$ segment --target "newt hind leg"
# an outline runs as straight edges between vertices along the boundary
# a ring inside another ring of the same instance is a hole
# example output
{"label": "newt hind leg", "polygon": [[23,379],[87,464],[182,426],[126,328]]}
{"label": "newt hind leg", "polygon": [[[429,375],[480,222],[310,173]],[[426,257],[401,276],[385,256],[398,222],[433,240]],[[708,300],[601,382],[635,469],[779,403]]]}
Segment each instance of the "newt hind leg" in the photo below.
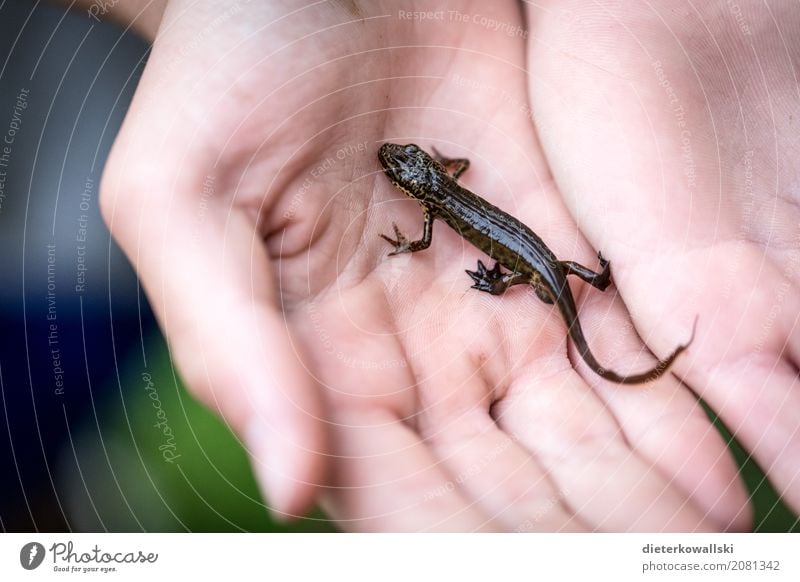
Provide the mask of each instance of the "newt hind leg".
{"label": "newt hind leg", "polygon": [[442,155],[436,148],[432,147],[432,150],[434,154],[434,159],[445,167],[448,171],[454,167],[452,175],[453,179],[457,180],[461,174],[462,174],[469,168],[470,160],[465,158],[448,158]]}
{"label": "newt hind leg", "polygon": [[510,286],[519,284],[530,283],[529,277],[518,273],[502,273],[500,269],[500,264],[496,263],[492,269],[487,269],[483,262],[479,260],[476,272],[467,270],[466,273],[473,279],[474,283],[471,288],[497,295],[504,293]]}
{"label": "newt hind leg", "polygon": [[609,261],[604,258],[601,253],[597,253],[601,269],[599,273],[594,271],[575,262],[569,261],[561,261],[562,267],[566,270],[567,274],[577,276],[586,282],[600,290],[603,291],[610,285],[611,280],[610,265]]}

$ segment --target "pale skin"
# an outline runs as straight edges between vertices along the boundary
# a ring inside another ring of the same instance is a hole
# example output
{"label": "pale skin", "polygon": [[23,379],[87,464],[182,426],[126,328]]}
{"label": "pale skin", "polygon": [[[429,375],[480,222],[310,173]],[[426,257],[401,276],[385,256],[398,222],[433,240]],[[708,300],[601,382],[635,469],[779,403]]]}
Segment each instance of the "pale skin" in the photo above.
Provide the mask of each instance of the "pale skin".
{"label": "pale skin", "polygon": [[[273,512],[299,516],[317,499],[343,529],[359,531],[432,530],[689,530],[748,529],[751,520],[746,494],[724,444],[697,404],[701,394],[731,427],[795,510],[800,509],[800,403],[797,274],[796,118],[798,96],[791,66],[797,66],[798,42],[785,32],[797,16],[787,1],[747,15],[748,37],[726,7],[674,10],[675,3],[615,2],[610,11],[582,9],[587,3],[539,2],[522,10],[518,2],[405,3],[402,10],[444,10],[444,21],[399,18],[397,2],[328,2],[304,9],[296,2],[244,3],[223,19],[228,2],[173,0],[165,4],[129,3],[120,18],[157,40],[102,179],[102,208],[111,230],[137,268],[187,385],[241,435]],[[641,388],[605,384],[572,354],[559,315],[521,286],[498,298],[470,290],[465,272],[485,257],[439,223],[434,226],[432,246],[419,254],[387,257],[392,220],[410,237],[421,235],[422,213],[379,173],[375,153],[383,140],[418,143],[473,162],[460,181],[529,224],[562,259],[594,266],[598,248],[611,261],[614,285],[603,293],[573,281],[588,339],[600,360],[623,372],[642,370],[686,339],[695,315],[700,316],[695,342],[669,375]],[[448,11],[491,18],[507,27],[451,20]],[[744,150],[755,152],[746,163],[755,183],[745,183]],[[140,21],[133,6],[149,6]],[[770,63],[768,84],[759,66]]]}

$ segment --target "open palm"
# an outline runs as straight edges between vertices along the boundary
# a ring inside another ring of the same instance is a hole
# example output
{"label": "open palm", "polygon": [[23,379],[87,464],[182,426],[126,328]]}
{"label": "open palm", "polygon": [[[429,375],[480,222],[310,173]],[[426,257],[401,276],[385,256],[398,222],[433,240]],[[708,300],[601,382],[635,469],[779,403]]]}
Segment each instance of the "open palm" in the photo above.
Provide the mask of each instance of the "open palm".
{"label": "open palm", "polygon": [[[633,206],[596,175],[595,163],[574,161],[584,145],[569,134],[570,116],[556,106],[558,84],[551,82],[542,120],[526,68],[526,50],[537,50],[522,31],[523,15],[516,3],[457,3],[422,21],[412,2],[399,13],[394,3],[320,3],[304,8],[248,4],[225,19],[172,2],[104,179],[104,211],[115,233],[136,265],[188,384],[244,435],[273,509],[290,514],[301,512],[320,487],[326,509],[347,530],[547,530],[708,529],[747,526],[746,498],[724,445],[687,388],[671,375],[640,388],[605,384],[574,356],[558,313],[519,286],[500,298],[472,291],[465,271],[486,257],[438,222],[430,250],[392,258],[380,234],[390,234],[393,220],[412,238],[422,231],[419,207],[394,190],[379,171],[374,152],[384,140],[435,146],[448,156],[472,158],[473,168],[461,178],[467,186],[526,222],[563,258],[594,266],[595,251],[582,232],[609,257],[621,297],[574,284],[589,341],[599,360],[620,372],[639,372],[654,363],[644,343],[663,356],[688,337],[695,313],[706,313],[681,278],[685,265],[645,254],[639,238],[650,220],[663,220],[663,195],[651,190]],[[678,372],[707,389],[711,329],[715,318],[701,319],[697,345],[679,361]],[[589,210],[571,215],[562,200],[562,171],[572,204]],[[681,252],[689,247],[685,236],[671,241]],[[594,188],[579,189],[590,176]]]}

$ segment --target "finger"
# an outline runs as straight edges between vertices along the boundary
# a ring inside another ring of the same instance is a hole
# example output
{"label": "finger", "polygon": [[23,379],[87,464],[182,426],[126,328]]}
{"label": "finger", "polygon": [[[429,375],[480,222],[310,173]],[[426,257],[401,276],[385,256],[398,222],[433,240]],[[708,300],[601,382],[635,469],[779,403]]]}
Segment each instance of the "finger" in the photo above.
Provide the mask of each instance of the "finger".
{"label": "finger", "polygon": [[354,531],[475,531],[500,529],[471,502],[454,491],[452,480],[431,452],[411,429],[386,412],[378,409],[359,410],[337,414],[332,430],[332,451],[335,458],[331,483],[323,495],[323,507],[344,529]]}
{"label": "finger", "polygon": [[288,314],[297,339],[306,349],[306,360],[332,409],[346,409],[381,406],[404,421],[412,422],[416,406],[416,380],[408,365],[403,344],[391,316],[393,306],[385,295],[383,284],[372,277],[366,277],[353,287],[331,285],[325,293],[308,299]]}
{"label": "finger", "polygon": [[708,387],[703,395],[744,447],[752,454],[775,488],[795,511],[800,511],[800,427],[800,380],[794,367],[780,357],[766,353],[750,358],[743,358],[736,364],[722,366],[708,376]]}
{"label": "finger", "polygon": [[541,380],[533,369],[514,381],[505,399],[496,406],[498,424],[513,435],[530,450],[559,488],[568,491],[567,503],[574,512],[594,529],[618,531],[699,531],[715,529],[673,484],[626,446],[621,431],[597,397],[574,371],[567,371]]}
{"label": "finger", "polygon": [[[747,492],[738,475],[738,469],[726,444],[703,410],[698,401],[671,373],[654,382],[635,386],[619,386],[602,380],[585,367],[580,366],[581,374],[593,388],[618,423],[628,444],[645,460],[657,468],[702,511],[722,528],[739,530],[750,529],[751,511]],[[589,343],[601,362],[612,362],[624,373],[638,371],[652,366],[655,359],[637,337],[621,305],[610,297],[586,289],[586,299],[580,307],[582,323]],[[692,353],[688,351],[681,357],[690,358]]]}
{"label": "finger", "polygon": [[456,487],[451,494],[464,494],[508,531],[585,531],[586,527],[562,504],[567,491],[557,489],[542,469],[525,448],[510,435],[500,431],[490,415],[490,407],[493,401],[493,390],[489,388],[483,375],[487,370],[477,369],[464,351],[460,358],[446,358],[432,350],[421,356],[420,366],[432,373],[419,375],[425,380],[420,384],[420,434],[451,474]]}
{"label": "finger", "polygon": [[[575,525],[611,530],[632,529],[711,529],[684,495],[647,462],[638,457],[625,445],[624,437],[608,410],[576,373],[563,353],[553,354],[550,327],[519,325],[520,321],[535,321],[535,314],[528,311],[543,308],[523,294],[516,309],[508,301],[503,310],[494,309],[494,317],[489,317],[468,300],[459,305],[473,316],[460,318],[451,310],[447,315],[418,306],[420,314],[434,313],[425,326],[416,326],[419,335],[411,345],[429,346],[448,345],[446,354],[433,349],[417,352],[421,364],[420,416],[420,433],[430,438],[433,447],[440,446],[434,435],[447,429],[445,441],[455,442],[483,431],[485,417],[471,415],[476,406],[488,406],[488,399],[500,398],[493,411],[498,425],[512,436],[537,462],[552,483],[552,491],[542,496],[565,505],[565,513],[578,515]],[[440,337],[427,337],[441,332],[437,317],[452,316],[461,322],[462,351],[473,350],[472,361],[465,362],[452,347],[459,344]],[[489,445],[469,461],[482,465],[481,457],[498,455]],[[478,367],[485,386],[462,372]],[[484,485],[504,479],[489,469]],[[435,371],[444,374],[427,389],[425,384]],[[473,493],[485,503],[494,502],[476,487]],[[440,455],[458,465],[459,460],[450,452]],[[474,302],[492,304],[484,296],[475,294]],[[543,396],[560,392],[566,396],[563,400]],[[495,329],[503,330],[504,341],[494,336]],[[499,509],[493,506],[488,512],[498,516]],[[459,469],[450,467],[450,472],[459,475]],[[531,483],[537,483],[537,476],[530,475]],[[463,416],[467,419],[463,422],[453,422]],[[468,470],[471,463],[462,463]]]}
{"label": "finger", "polygon": [[150,154],[139,154],[151,163],[125,166],[122,152],[116,151],[114,164],[103,184],[103,212],[112,231],[135,266],[181,372],[190,389],[244,437],[269,502],[275,511],[290,515],[302,512],[311,502],[323,470],[324,437],[320,418],[323,412],[314,385],[307,376],[293,348],[284,321],[275,306],[274,287],[268,261],[251,219],[239,210],[226,207],[223,197],[196,198],[203,188],[203,183],[175,184],[173,171],[159,172],[158,168],[170,168],[170,163],[153,161]]}

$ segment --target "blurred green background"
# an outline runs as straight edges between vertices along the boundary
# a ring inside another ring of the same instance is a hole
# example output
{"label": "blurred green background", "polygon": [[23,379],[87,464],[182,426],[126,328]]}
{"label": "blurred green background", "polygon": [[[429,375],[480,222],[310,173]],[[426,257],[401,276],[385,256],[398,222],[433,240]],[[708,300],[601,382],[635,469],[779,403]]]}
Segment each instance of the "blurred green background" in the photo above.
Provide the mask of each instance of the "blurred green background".
{"label": "blurred green background", "polygon": [[[153,334],[146,344],[148,368],[141,368],[141,353],[137,353],[121,370],[120,384],[101,391],[107,395],[98,405],[97,417],[102,418],[102,425],[89,420],[74,437],[73,450],[65,450],[59,473],[65,495],[69,520],[76,531],[237,532],[327,532],[336,531],[331,522],[318,510],[306,518],[289,522],[277,521],[271,517],[254,479],[242,444],[223,422],[187,393],[169,359],[169,353],[160,334]],[[161,450],[167,443],[177,456],[173,462],[166,461]],[[159,421],[152,394],[156,394],[164,415]],[[167,439],[162,432],[164,419],[172,431],[172,438]],[[143,373],[149,374],[149,383],[143,379]]]}
{"label": "blurred green background", "polygon": [[731,433],[708,405],[701,402],[706,412],[727,443],[739,467],[740,473],[749,492],[754,511],[753,530],[760,532],[800,532],[800,521],[781,499],[765,476],[764,472],[733,437]]}

